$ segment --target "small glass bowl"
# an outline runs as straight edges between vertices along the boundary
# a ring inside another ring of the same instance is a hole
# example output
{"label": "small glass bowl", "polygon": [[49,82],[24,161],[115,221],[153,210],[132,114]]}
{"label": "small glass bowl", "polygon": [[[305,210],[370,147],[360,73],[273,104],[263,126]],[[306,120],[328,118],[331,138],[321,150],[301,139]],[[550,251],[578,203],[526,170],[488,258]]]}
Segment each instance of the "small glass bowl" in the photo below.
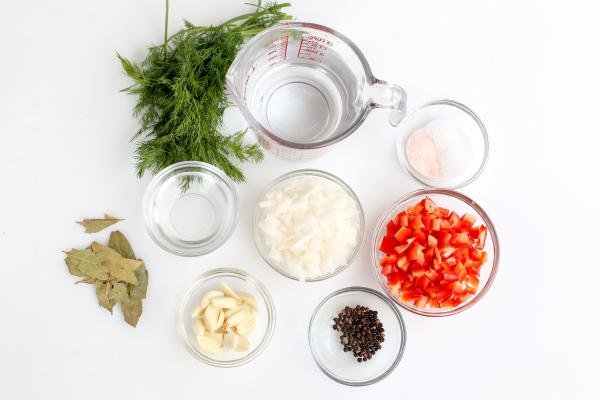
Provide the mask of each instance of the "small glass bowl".
{"label": "small glass bowl", "polygon": [[[406,332],[404,322],[398,309],[386,296],[379,292],[365,287],[348,287],[336,291],[327,296],[316,308],[310,321],[308,336],[310,349],[314,360],[322,371],[333,380],[346,385],[355,386],[364,386],[378,382],[390,374],[399,363],[403,355],[406,341]],[[385,336],[382,348],[375,353],[372,359],[359,364],[351,352],[344,352],[340,340],[340,332],[333,330],[333,319],[345,306],[354,307],[358,305],[365,306],[378,312],[378,317],[383,325]]]}
{"label": "small glass bowl", "polygon": [[[332,277],[338,274],[347,268],[356,258],[364,240],[365,232],[365,221],[364,212],[361,204],[358,198],[351,188],[342,180],[331,174],[320,170],[310,169],[302,169],[287,173],[277,178],[269,184],[260,196],[255,209],[254,218],[254,236],[255,244],[261,257],[274,269],[284,276],[293,280],[311,282],[321,281]],[[316,277],[311,277],[304,279],[294,275],[287,271],[270,257],[268,247],[263,243],[262,234],[258,226],[263,214],[259,204],[268,192],[290,180],[300,177],[307,177],[305,176],[316,177],[334,184],[341,188],[356,202],[359,212],[359,224],[360,224],[356,246],[345,262],[332,272],[327,274]]]}
{"label": "small glass bowl", "polygon": [[[184,294],[180,303],[178,314],[178,330],[187,350],[196,358],[210,365],[218,367],[234,367],[242,365],[254,359],[264,351],[272,337],[275,325],[275,308],[270,295],[265,286],[259,281],[244,271],[231,268],[221,268],[208,271],[200,276]],[[205,293],[210,290],[218,290],[221,282],[227,283],[234,291],[244,292],[254,295],[258,304],[258,310],[256,314],[256,327],[249,339],[251,346],[246,352],[227,352],[222,356],[218,356],[202,351],[197,342],[194,326],[196,318],[192,315]]]}
{"label": "small glass bowl", "polygon": [[238,195],[233,183],[221,170],[209,164],[195,161],[186,161],[171,165],[158,173],[149,184],[144,195],[143,205],[145,224],[148,233],[155,243],[165,250],[181,256],[199,256],[213,251],[223,244],[231,235],[237,223],[238,211]]}
{"label": "small glass bowl", "polygon": [[[371,263],[375,274],[382,288],[392,300],[405,309],[414,313],[425,316],[436,317],[447,316],[459,313],[469,308],[481,300],[491,287],[497,272],[500,257],[499,240],[492,221],[482,208],[470,198],[458,192],[444,189],[421,189],[408,194],[394,203],[380,218],[375,228],[373,237]],[[480,282],[476,293],[466,301],[452,308],[418,308],[413,304],[400,300],[389,290],[386,277],[382,274],[379,261],[384,254],[379,249],[382,240],[386,233],[387,223],[399,213],[425,198],[430,198],[439,206],[455,212],[461,216],[465,213],[473,214],[478,218],[476,224],[482,224],[488,228],[488,237],[484,249],[488,254],[488,261],[482,265],[479,278]]]}
{"label": "small glass bowl", "polygon": [[[455,189],[462,187],[474,181],[483,171],[487,162],[489,150],[489,142],[487,132],[483,123],[475,113],[465,105],[453,100],[435,100],[422,105],[411,112],[398,126],[399,132],[396,144],[398,158],[401,164],[415,180],[426,186],[431,187]],[[461,134],[462,148],[437,148],[440,158],[445,159],[444,153],[452,157],[459,155],[462,161],[453,160],[450,164],[467,160],[464,169],[461,173],[454,171],[449,175],[442,172],[440,177],[430,177],[420,172],[411,164],[407,150],[407,146],[409,139],[414,132],[424,127],[429,123],[438,120],[444,120],[454,128],[447,134]]]}

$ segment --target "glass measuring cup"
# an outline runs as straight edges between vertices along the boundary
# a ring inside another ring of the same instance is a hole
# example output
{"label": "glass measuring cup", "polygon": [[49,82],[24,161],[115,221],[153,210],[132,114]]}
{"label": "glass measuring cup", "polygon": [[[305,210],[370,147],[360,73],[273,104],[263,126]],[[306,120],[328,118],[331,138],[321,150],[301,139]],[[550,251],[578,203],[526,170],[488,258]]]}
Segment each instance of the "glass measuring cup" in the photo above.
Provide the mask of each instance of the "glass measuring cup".
{"label": "glass measuring cup", "polygon": [[402,120],[406,111],[406,95],[404,90],[400,87],[375,78],[365,58],[356,45],[343,35],[330,28],[317,24],[298,22],[290,22],[266,29],[247,42],[237,55],[227,74],[227,83],[235,102],[263,147],[281,158],[292,161],[311,159],[323,154],[329,147],[352,134],[361,124],[373,108],[391,108],[389,120],[394,127]]}

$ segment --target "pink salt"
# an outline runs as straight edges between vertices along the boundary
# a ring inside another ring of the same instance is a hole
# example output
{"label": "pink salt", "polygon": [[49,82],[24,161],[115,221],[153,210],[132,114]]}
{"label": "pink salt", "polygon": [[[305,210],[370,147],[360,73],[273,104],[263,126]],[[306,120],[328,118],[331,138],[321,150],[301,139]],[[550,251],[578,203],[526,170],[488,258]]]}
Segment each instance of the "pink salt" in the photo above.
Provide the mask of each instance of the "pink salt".
{"label": "pink salt", "polygon": [[422,175],[431,178],[440,178],[441,174],[438,154],[435,143],[431,135],[424,128],[420,128],[412,133],[408,139],[406,146],[406,155],[411,166]]}

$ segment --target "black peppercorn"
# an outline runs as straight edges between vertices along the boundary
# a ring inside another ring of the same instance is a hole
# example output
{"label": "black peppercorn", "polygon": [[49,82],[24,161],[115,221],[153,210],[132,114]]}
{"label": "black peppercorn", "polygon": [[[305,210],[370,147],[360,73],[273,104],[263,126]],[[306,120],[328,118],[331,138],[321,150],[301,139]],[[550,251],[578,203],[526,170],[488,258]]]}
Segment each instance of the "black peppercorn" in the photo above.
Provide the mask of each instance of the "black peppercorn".
{"label": "black peppercorn", "polygon": [[357,362],[361,363],[370,360],[375,353],[381,348],[385,336],[383,325],[378,318],[378,312],[363,306],[358,305],[353,308],[347,306],[341,310],[337,317],[333,319],[333,330],[340,332],[340,342],[343,347],[344,352],[352,351],[353,355],[357,358]]}

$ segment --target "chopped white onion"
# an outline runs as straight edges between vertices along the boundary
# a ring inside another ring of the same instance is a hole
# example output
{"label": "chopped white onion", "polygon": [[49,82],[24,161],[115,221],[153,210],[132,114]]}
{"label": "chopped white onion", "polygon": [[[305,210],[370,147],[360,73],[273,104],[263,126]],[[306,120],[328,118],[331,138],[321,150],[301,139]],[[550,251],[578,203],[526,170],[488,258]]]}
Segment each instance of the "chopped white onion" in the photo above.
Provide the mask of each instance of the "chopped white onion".
{"label": "chopped white onion", "polygon": [[262,211],[258,226],[262,235],[263,242],[268,249],[268,256],[280,267],[299,279],[314,279],[331,273],[346,263],[353,252],[359,239],[360,217],[358,204],[347,192],[337,185],[323,178],[307,176],[294,178],[280,184],[268,192],[259,204]]}

